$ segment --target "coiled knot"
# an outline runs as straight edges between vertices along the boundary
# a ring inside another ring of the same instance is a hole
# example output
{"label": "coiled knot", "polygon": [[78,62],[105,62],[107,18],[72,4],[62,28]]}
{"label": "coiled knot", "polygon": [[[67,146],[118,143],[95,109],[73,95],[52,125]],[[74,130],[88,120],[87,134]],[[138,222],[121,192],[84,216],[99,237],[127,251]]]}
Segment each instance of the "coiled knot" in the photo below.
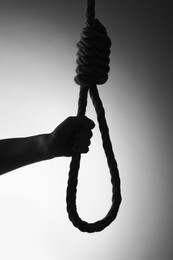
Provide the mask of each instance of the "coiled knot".
{"label": "coiled knot", "polygon": [[92,23],[87,25],[83,30],[81,36],[81,40],[77,44],[78,50],[77,54],[78,58],[76,62],[77,64],[76,72],[77,74],[74,79],[76,83],[82,86],[89,86],[99,84],[103,84],[107,81],[110,68],[109,66],[110,60],[109,56],[110,54],[111,41],[107,34],[106,28],[100,23],[98,19],[95,19]]}

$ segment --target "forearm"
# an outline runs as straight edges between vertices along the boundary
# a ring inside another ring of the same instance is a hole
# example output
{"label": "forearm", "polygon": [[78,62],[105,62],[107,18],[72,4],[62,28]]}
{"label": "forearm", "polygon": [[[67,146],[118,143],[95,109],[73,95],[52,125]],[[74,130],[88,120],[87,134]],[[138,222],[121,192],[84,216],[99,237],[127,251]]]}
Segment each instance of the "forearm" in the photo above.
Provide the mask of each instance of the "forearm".
{"label": "forearm", "polygon": [[45,144],[48,137],[48,135],[44,134],[40,135],[22,138],[17,138],[0,140],[0,175],[24,166],[34,163],[48,159],[50,159],[47,152],[46,151],[46,146]]}
{"label": "forearm", "polygon": [[95,126],[94,122],[86,117],[69,117],[55,128],[53,132],[49,134],[44,134],[35,136],[20,138],[16,138],[0,140],[0,175],[5,173],[27,165],[49,159],[62,156],[67,156],[65,157],[73,156],[74,153],[85,153],[89,151],[88,147],[90,144],[90,139],[92,135],[91,129]]}

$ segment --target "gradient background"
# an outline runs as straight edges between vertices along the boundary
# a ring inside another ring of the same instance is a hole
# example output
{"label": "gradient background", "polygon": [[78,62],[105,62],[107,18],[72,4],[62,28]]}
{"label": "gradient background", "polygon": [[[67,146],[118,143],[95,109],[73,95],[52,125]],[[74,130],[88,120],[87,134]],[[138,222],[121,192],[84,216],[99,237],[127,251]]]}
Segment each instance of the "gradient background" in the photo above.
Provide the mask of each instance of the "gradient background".
{"label": "gradient background", "polygon": [[[172,118],[172,35],[172,17],[171,1],[130,1],[96,0],[96,15],[105,26],[112,41],[111,68],[108,82],[103,86],[99,86],[99,92],[105,108],[112,142],[120,171],[123,199],[117,219],[104,231],[92,234],[82,233],[72,225],[67,216],[65,198],[70,158],[60,158],[28,166],[9,173],[0,177],[0,259],[37,260],[70,260],[116,260],[171,260],[173,256],[172,243],[173,239],[172,230]],[[85,22],[85,1],[78,0],[58,1],[10,1],[0,1],[0,138],[18,137],[50,132],[63,120],[70,115],[76,115],[79,87],[72,81],[75,75],[76,45]],[[80,216],[87,221],[94,221],[105,216],[111,204],[111,189],[110,178],[101,144],[100,135],[97,126],[94,131],[90,152],[82,157],[81,168],[79,175],[78,198],[77,203]],[[86,115],[96,121],[95,111],[89,99]]]}

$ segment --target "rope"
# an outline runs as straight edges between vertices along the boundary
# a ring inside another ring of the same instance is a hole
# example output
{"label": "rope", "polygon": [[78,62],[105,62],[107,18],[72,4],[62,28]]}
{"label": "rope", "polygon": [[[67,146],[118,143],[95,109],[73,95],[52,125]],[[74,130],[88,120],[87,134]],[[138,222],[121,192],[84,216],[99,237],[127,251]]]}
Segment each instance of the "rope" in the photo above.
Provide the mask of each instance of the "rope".
{"label": "rope", "polygon": [[101,231],[106,227],[116,218],[121,201],[120,181],[117,163],[115,159],[109,134],[109,130],[106,122],[105,113],[102,102],[100,98],[96,84],[103,84],[108,80],[109,65],[110,59],[109,59],[111,43],[104,26],[100,23],[98,19],[95,19],[95,0],[87,0],[87,9],[86,16],[87,20],[86,25],[82,32],[81,39],[77,45],[78,48],[77,57],[78,55],[75,82],[80,85],[80,91],[79,95],[77,116],[81,116],[85,115],[87,103],[88,91],[89,93],[96,111],[104,149],[111,176],[112,190],[112,205],[107,215],[103,219],[93,223],[88,223],[80,218],[77,212],[76,202],[76,198],[78,179],[78,173],[80,166],[81,154],[73,154],[70,166],[69,176],[66,199],[67,203],[67,210],[69,218],[75,227],[84,232],[89,232],[89,233]]}

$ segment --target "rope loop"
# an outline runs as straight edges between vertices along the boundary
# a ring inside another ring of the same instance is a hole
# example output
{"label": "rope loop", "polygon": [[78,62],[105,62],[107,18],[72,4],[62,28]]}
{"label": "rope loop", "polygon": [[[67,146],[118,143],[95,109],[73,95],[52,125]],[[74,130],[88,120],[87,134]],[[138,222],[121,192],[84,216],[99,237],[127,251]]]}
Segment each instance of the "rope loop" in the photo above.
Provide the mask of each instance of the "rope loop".
{"label": "rope loop", "polygon": [[78,58],[76,62],[77,66],[76,71],[77,75],[74,80],[78,84],[82,86],[89,86],[98,84],[98,85],[106,83],[108,79],[108,74],[110,70],[109,64],[111,59],[109,57],[110,53],[111,41],[107,34],[106,28],[102,25],[98,19],[96,19],[91,23],[86,23],[86,27],[82,30],[81,39],[77,44],[78,49],[77,56]]}

